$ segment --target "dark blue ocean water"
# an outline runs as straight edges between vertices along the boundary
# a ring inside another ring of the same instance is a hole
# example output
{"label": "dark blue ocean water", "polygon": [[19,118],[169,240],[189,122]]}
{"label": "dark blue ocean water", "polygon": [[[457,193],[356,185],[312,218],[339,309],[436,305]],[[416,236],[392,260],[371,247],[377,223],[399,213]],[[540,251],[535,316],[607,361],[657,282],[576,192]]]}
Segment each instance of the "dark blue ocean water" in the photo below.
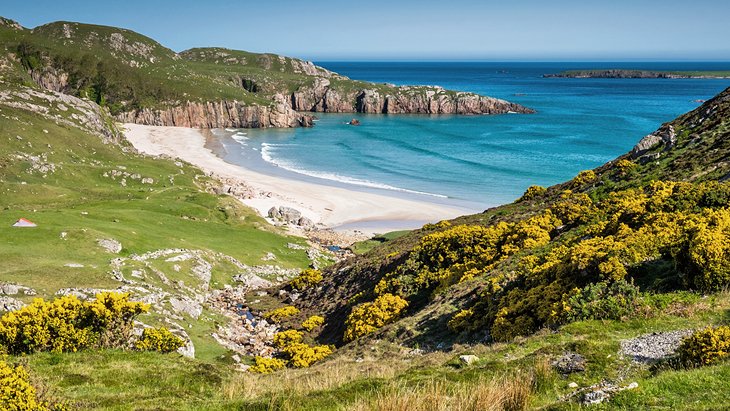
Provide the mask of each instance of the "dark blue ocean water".
{"label": "dark blue ocean water", "polygon": [[[370,190],[379,188],[397,195],[420,196],[409,192],[429,193],[437,196],[422,196],[426,199],[458,203],[475,210],[512,201],[531,184],[549,185],[572,178],[578,171],[595,167],[626,152],[642,137],[658,128],[661,124],[697,107],[700,100],[708,99],[730,85],[730,79],[576,79],[542,78],[542,74],[582,68],[632,68],[666,70],[730,70],[730,63],[386,63],[320,62],[322,66],[355,79],[398,84],[429,84],[506,99],[538,110],[534,115],[464,116],[393,115],[322,115],[314,128],[289,130],[248,130],[224,141],[227,161],[239,162],[263,172]],[[363,125],[354,127],[344,124],[355,116]]]}

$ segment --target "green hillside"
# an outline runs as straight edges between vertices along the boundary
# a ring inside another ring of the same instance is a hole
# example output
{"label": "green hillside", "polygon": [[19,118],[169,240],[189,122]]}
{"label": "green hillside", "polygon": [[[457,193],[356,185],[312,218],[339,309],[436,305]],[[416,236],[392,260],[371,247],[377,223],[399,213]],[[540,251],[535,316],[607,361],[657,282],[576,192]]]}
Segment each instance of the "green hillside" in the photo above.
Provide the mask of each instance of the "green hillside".
{"label": "green hillside", "polygon": [[[730,387],[730,293],[730,89],[643,138],[629,154],[549,188],[533,186],[516,202],[409,232],[389,233],[352,246],[356,256],[319,270],[307,269],[321,253],[302,239],[272,226],[230,196],[218,195],[220,183],[183,161],[139,155],[123,138],[112,114],[123,110],[230,98],[252,104],[272,104],[272,94],[293,93],[323,77],[346,94],[365,86],[296,59],[220,49],[194,49],[178,54],[139,34],[116,28],[61,22],[28,30],[2,18],[0,28],[0,188],[0,310],[7,312],[0,319],[0,406],[13,409],[208,410],[503,410],[643,409],[714,410],[725,408]],[[141,336],[108,322],[95,335],[80,326],[98,318],[72,315],[74,307],[104,316],[94,295],[104,291],[122,292],[149,305],[149,312],[129,319]],[[144,326],[165,327],[187,343],[182,351],[165,353],[141,350]],[[58,302],[52,309],[30,304],[35,297]],[[126,338],[116,345],[106,343],[116,331]],[[38,227],[11,227],[21,217]],[[367,85],[386,94],[391,85]],[[400,93],[427,91],[416,87]]]}

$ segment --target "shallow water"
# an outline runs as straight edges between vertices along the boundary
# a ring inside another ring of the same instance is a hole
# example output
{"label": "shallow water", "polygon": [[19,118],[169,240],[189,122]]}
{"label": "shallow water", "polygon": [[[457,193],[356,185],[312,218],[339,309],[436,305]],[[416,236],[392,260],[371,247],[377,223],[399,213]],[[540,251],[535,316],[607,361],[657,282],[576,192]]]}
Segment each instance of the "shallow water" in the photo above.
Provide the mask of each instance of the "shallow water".
{"label": "shallow water", "polygon": [[[689,111],[730,85],[728,79],[577,79],[541,78],[542,74],[580,68],[618,67],[675,70],[709,70],[730,69],[730,64],[712,63],[593,63],[325,63],[318,64],[355,79],[402,84],[430,84],[507,99],[538,110],[534,115],[464,116],[321,114],[314,128],[287,130],[244,130],[230,137],[231,132],[219,138],[226,151],[225,159],[270,174],[456,205],[475,210],[512,201],[531,184],[550,185],[572,178],[578,171],[595,167],[628,151],[639,139],[680,114]],[[357,127],[345,124],[353,117],[362,121]]]}

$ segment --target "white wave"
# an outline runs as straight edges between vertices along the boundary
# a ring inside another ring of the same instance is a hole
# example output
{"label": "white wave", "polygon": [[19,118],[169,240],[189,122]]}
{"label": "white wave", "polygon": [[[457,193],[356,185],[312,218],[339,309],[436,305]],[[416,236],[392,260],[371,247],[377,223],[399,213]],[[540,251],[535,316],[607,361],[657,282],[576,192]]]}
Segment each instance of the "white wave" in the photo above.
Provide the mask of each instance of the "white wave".
{"label": "white wave", "polygon": [[236,141],[240,143],[244,143],[245,141],[249,140],[249,138],[243,135],[240,135],[237,134],[232,136],[232,138]]}
{"label": "white wave", "polygon": [[348,184],[372,188],[423,195],[441,198],[448,198],[448,196],[432,193],[402,188],[376,182],[344,176],[334,173],[313,171],[300,168],[290,163],[280,159],[275,159],[272,155],[272,149],[276,148],[277,144],[262,143],[261,150],[261,155],[263,160],[273,165],[289,171],[317,178]]}
{"label": "white wave", "polygon": [[225,131],[230,132],[236,132],[239,130],[237,129],[226,128]]}

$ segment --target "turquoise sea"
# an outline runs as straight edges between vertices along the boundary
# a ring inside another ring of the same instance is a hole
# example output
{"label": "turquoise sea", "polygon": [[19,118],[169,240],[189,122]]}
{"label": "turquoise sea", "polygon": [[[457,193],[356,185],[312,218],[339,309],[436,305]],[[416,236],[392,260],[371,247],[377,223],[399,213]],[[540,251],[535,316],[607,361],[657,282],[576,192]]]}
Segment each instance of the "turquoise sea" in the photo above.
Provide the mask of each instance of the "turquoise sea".
{"label": "turquoise sea", "polygon": [[[575,79],[542,78],[542,74],[582,68],[633,68],[663,70],[730,70],[730,63],[433,63],[318,62],[324,67],[355,79],[398,84],[425,84],[472,92],[510,100],[537,110],[533,115],[464,116],[320,114],[316,126],[310,129],[276,130],[244,130],[220,135],[224,159],[268,174],[455,205],[474,211],[515,200],[532,183],[546,186],[572,178],[580,170],[593,168],[626,152],[641,138],[677,116],[693,109],[730,85],[729,79]],[[362,124],[356,127],[345,124],[352,118],[358,118]]]}

